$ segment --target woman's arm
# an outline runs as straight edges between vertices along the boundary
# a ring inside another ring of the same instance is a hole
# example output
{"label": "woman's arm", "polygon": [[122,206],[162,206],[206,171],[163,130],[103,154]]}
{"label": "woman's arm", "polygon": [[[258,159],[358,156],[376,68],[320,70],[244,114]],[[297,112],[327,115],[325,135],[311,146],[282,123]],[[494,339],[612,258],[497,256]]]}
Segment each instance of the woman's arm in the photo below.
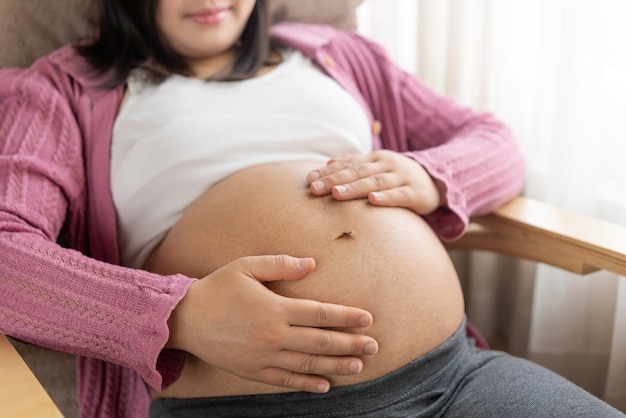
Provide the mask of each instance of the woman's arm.
{"label": "woman's arm", "polygon": [[[86,190],[82,143],[76,120],[66,99],[45,80],[29,71],[5,70],[0,76],[0,195],[0,291],[4,295],[0,307],[2,332],[38,345],[78,355],[101,359],[135,369],[153,387],[163,386],[162,376],[155,364],[168,338],[167,320],[173,309],[184,295],[192,280],[183,276],[162,277],[137,270],[126,269],[97,261],[73,250],[63,248],[55,242],[64,223],[74,236],[84,236],[83,223],[79,221],[85,212]],[[176,366],[166,370],[181,369],[183,356],[179,354]],[[177,377],[175,372],[167,380],[173,380]]]}
{"label": "woman's arm", "polygon": [[405,135],[408,151],[402,152],[423,166],[430,175],[445,191],[446,205],[436,210],[425,218],[442,239],[452,240],[461,236],[468,224],[470,216],[491,212],[521,192],[525,176],[525,163],[520,147],[510,129],[492,115],[460,106],[453,99],[437,95],[410,74],[399,72],[400,92],[405,111]]}
{"label": "woman's arm", "polygon": [[[371,322],[371,314],[360,309],[282,298],[260,285],[258,281],[296,278],[286,265],[267,266],[259,261],[230,266],[225,270],[227,278],[253,273],[265,265],[255,280],[217,280],[225,275],[223,271],[199,280],[191,293],[192,279],[181,275],[163,276],[104,263],[57,244],[56,240],[63,226],[70,228],[72,236],[82,236],[87,198],[82,143],[76,119],[66,99],[47,81],[30,73],[10,70],[0,73],[0,222],[0,291],[4,295],[0,303],[0,332],[37,345],[82,356],[104,360],[133,369],[150,385],[160,391],[179,377],[186,351],[217,361],[225,370],[244,375],[248,378],[301,390],[325,391],[329,383],[315,374],[352,374],[359,371],[363,363],[354,355],[373,354],[377,345],[372,338],[320,329],[326,327],[367,327]],[[234,343],[222,342],[198,346],[197,341],[215,341],[217,337],[211,322],[206,320],[219,303],[234,306],[243,318],[238,321],[230,320],[231,330],[239,330],[244,343],[262,355],[264,361],[259,365],[259,355],[238,356],[231,362],[215,352],[233,353]],[[256,340],[248,325],[263,318],[257,311],[268,306],[282,306],[281,316],[259,323],[255,330],[269,337],[264,341]],[[241,295],[251,288],[258,297],[242,302]],[[330,345],[319,347],[319,341],[326,341]]]}

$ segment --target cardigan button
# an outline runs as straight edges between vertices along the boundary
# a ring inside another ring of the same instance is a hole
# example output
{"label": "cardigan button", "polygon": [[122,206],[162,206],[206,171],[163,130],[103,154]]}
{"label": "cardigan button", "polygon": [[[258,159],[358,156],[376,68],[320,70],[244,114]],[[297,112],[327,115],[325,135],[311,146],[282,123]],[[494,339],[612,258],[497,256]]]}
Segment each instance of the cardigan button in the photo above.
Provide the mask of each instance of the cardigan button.
{"label": "cardigan button", "polygon": [[331,55],[327,55],[324,57],[324,61],[325,65],[331,68],[332,68],[335,66],[335,62]]}
{"label": "cardigan button", "polygon": [[382,125],[380,121],[378,120],[374,120],[371,125],[371,132],[373,136],[377,136],[381,133],[382,129]]}

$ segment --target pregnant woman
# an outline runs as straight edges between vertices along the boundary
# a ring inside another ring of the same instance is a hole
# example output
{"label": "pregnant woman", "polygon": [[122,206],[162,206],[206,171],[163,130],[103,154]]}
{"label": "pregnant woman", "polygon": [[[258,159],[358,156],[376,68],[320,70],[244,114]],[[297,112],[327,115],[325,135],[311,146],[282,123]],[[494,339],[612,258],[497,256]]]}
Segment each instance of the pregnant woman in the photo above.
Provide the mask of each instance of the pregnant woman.
{"label": "pregnant woman", "polygon": [[[471,215],[488,212],[521,191],[524,170],[520,152],[508,129],[490,115],[477,113],[438,96],[390,62],[382,48],[355,34],[321,26],[281,24],[268,31],[265,0],[145,0],[130,2],[98,0],[99,38],[63,49],[24,70],[1,72],[0,247],[3,332],[36,344],[79,355],[80,414],[85,417],[138,416],[157,416],[622,416],[618,412],[550,371],[501,353],[476,350],[465,334],[463,303],[457,277],[439,240],[460,237]],[[71,238],[67,245],[91,257],[59,246],[55,241],[62,230]]]}

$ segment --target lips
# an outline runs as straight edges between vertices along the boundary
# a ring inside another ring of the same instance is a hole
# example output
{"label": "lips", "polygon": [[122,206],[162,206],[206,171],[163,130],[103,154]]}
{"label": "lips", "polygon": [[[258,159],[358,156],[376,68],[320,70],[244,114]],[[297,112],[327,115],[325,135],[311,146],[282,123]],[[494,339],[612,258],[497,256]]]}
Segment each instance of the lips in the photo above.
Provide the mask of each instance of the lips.
{"label": "lips", "polygon": [[225,18],[230,8],[224,7],[217,7],[215,8],[206,9],[193,13],[189,14],[188,17],[197,23],[204,25],[215,25],[221,23]]}

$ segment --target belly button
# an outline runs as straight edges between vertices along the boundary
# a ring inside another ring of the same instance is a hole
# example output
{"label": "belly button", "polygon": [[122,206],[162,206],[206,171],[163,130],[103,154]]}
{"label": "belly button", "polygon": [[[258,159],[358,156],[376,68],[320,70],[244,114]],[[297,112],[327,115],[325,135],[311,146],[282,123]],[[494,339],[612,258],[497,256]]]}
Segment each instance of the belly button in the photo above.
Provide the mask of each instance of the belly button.
{"label": "belly button", "polygon": [[354,234],[353,231],[345,231],[336,238],[336,240],[344,238],[352,238]]}

